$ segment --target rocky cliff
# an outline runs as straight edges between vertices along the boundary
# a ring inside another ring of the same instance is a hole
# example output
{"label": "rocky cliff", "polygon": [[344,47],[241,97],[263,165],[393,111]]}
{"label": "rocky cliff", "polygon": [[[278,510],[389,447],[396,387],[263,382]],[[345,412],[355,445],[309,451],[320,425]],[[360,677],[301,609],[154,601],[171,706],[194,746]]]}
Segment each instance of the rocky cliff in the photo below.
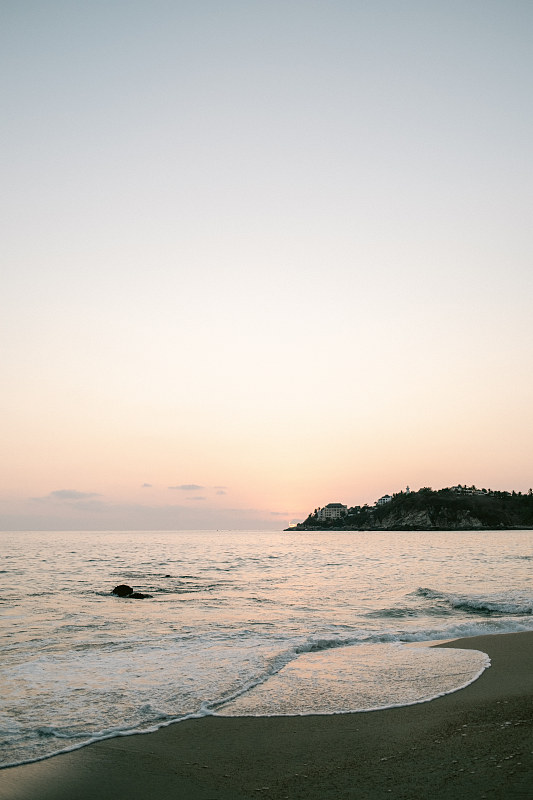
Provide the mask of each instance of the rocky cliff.
{"label": "rocky cliff", "polygon": [[295,528],[303,530],[466,530],[533,528],[533,493],[530,489],[528,493],[484,490],[474,488],[456,487],[452,489],[433,490],[426,487],[417,492],[401,492],[393,496],[391,501],[383,505],[351,507],[341,519],[320,521],[317,510]]}

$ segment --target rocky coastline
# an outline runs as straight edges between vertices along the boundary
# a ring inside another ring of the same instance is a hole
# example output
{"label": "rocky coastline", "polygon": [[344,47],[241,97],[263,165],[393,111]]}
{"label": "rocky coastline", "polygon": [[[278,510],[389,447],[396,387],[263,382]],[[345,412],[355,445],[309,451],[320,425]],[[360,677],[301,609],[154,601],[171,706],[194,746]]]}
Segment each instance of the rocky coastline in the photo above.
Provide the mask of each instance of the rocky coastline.
{"label": "rocky coastline", "polygon": [[378,531],[467,531],[533,529],[533,493],[531,488],[528,493],[499,491],[462,487],[439,489],[422,488],[417,492],[401,492],[390,497],[386,503],[378,501],[372,506],[343,507],[343,513],[335,518],[324,519],[320,509],[316,509],[302,522],[285,530]]}

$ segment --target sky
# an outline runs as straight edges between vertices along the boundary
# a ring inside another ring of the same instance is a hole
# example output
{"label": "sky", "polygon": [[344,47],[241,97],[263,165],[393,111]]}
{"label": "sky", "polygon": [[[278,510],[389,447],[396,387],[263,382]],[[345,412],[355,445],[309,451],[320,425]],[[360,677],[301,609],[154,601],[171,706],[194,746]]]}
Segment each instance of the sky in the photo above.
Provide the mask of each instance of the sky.
{"label": "sky", "polygon": [[533,483],[532,61],[533,5],[527,0],[186,0],[4,0],[0,4],[2,239],[0,394],[0,529],[279,529],[327,503],[362,504],[402,489],[462,484],[526,492]]}

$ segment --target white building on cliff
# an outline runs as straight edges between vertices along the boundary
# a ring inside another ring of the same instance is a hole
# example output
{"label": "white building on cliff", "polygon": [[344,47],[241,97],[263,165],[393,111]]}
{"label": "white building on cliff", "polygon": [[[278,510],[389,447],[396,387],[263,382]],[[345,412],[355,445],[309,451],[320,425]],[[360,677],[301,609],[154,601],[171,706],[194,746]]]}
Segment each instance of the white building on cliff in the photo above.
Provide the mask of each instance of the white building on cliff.
{"label": "white building on cliff", "polygon": [[340,503],[330,503],[322,508],[318,509],[318,520],[339,519],[347,514],[347,506]]}

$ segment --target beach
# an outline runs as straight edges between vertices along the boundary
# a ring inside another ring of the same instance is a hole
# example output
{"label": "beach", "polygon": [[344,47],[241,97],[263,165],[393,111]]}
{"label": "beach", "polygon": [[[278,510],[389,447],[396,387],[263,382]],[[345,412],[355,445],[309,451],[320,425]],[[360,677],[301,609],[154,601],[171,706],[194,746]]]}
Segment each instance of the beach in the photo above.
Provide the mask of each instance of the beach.
{"label": "beach", "polygon": [[533,779],[533,632],[468,637],[438,646],[480,650],[489,654],[492,665],[473,683],[459,691],[425,703],[364,713],[287,717],[202,718],[186,720],[148,734],[116,737],[35,763],[8,768],[0,772],[0,799],[12,800],[71,800],[143,798],[147,800],[246,800],[259,797],[275,800],[325,800],[329,798],[532,798]]}

